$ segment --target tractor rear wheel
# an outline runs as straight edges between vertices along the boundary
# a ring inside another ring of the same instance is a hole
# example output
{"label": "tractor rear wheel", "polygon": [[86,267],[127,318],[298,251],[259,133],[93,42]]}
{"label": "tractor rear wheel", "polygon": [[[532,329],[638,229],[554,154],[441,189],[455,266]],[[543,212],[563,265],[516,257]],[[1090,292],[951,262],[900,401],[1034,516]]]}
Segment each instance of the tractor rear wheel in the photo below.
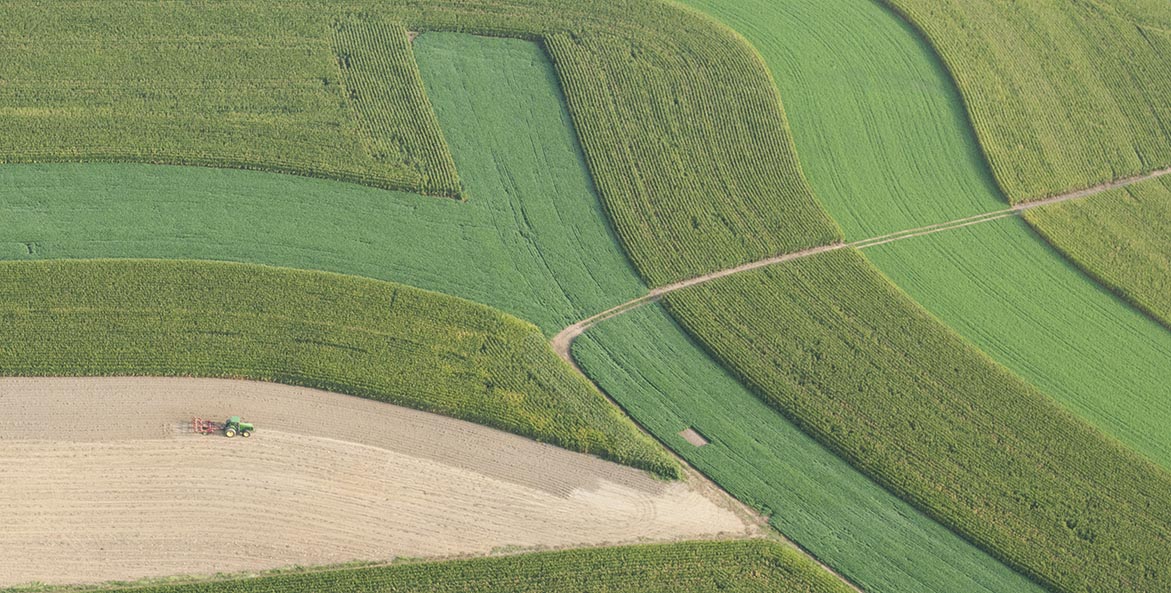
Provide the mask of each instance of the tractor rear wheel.
{"label": "tractor rear wheel", "polygon": [[240,436],[247,438],[251,436],[251,431],[249,431],[245,430],[240,433]]}
{"label": "tractor rear wheel", "polygon": [[228,438],[232,438],[237,435],[236,434],[236,430],[233,428],[229,428],[225,429],[225,436]]}

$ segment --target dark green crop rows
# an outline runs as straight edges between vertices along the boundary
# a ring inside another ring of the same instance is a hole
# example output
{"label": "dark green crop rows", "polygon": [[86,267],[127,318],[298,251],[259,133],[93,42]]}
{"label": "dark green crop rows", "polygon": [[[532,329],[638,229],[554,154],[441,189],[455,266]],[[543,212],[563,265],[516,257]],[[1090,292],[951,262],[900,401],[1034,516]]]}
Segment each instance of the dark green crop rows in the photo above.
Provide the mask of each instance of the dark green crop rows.
{"label": "dark green crop rows", "polygon": [[678,475],[677,464],[583,378],[558,359],[535,326],[467,301],[399,285],[332,274],[226,263],[135,260],[0,263],[0,374],[16,376],[68,376],[125,375],[236,377],[308,386],[400,404],[476,422],[670,476]]}
{"label": "dark green crop rows", "polygon": [[799,552],[775,542],[758,540],[731,542],[700,542],[662,545],[588,549],[442,562],[410,563],[380,567],[283,574],[254,578],[165,585],[137,586],[132,589],[102,588],[103,593],[124,590],[140,593],[721,593],[850,593],[850,589]]}
{"label": "dark green crop rows", "polygon": [[842,250],[755,272],[742,274],[670,295],[667,304],[689,331],[758,394],[868,474],[948,526],[1049,586],[1069,592],[1165,591],[1171,573],[1171,476],[1073,417],[1041,393],[991,361],[918,307],[854,252]]}

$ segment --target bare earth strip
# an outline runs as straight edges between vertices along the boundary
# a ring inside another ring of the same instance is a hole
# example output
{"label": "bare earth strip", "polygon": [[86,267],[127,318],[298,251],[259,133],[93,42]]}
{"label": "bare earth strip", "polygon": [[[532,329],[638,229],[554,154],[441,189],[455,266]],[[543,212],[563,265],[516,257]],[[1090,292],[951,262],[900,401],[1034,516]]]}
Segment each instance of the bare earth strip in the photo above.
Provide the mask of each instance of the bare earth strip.
{"label": "bare earth strip", "polygon": [[1140,175],[1121,179],[1035,201],[1026,202],[1004,209],[926,226],[859,240],[849,243],[835,243],[762,259],[656,288],[639,297],[566,327],[551,339],[551,346],[560,357],[572,366],[577,367],[571,356],[572,342],[588,329],[600,322],[658,300],[669,293],[732,275],[844,248],[864,249],[888,243],[947,231],[1018,215],[1030,209],[1086,197],[1171,174],[1171,167]]}
{"label": "bare earth strip", "polygon": [[[665,482],[633,469],[466,422],[368,400],[277,384],[205,379],[119,378],[4,378],[0,382],[0,586],[31,582],[78,583],[191,573],[231,572],[363,560],[486,554],[493,551],[751,535],[758,529],[724,493],[695,482]],[[194,435],[187,428],[191,415],[217,418],[239,413],[259,427],[251,439]]]}

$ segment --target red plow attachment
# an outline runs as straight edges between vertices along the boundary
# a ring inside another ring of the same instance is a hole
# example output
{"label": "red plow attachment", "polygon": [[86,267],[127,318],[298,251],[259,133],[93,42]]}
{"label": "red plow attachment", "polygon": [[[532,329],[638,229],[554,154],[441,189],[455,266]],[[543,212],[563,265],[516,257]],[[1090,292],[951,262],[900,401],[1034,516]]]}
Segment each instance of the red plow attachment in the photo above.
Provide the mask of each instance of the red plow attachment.
{"label": "red plow attachment", "polygon": [[222,423],[216,422],[195,417],[192,421],[192,428],[195,433],[202,434],[211,434],[223,430],[224,426]]}

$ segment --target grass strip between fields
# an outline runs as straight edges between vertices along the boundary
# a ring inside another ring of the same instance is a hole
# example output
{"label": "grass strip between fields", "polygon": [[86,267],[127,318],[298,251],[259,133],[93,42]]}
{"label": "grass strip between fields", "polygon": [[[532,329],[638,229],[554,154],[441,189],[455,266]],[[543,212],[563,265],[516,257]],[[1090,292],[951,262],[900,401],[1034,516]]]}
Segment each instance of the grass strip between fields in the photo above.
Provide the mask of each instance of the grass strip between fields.
{"label": "grass strip between fields", "polygon": [[680,466],[587,381],[556,357],[536,327],[481,305],[401,285],[331,274],[227,263],[135,260],[0,263],[0,373],[10,376],[73,376],[134,375],[245,378],[306,386],[375,399],[468,420],[677,478]]}
{"label": "grass strip between fields", "polygon": [[666,304],[686,329],[750,388],[848,461],[928,514],[1049,587],[1066,592],[1157,590],[1171,580],[1171,485],[1171,475],[1074,417],[1044,394],[994,363],[914,303],[853,250],[839,250],[761,270],[737,275],[667,295]]}
{"label": "grass strip between fields", "polygon": [[0,589],[0,593],[26,593],[32,591],[74,591],[156,593],[389,593],[631,593],[714,593],[721,592],[848,593],[852,590],[795,549],[773,541],[751,540],[730,542],[700,542],[585,549],[437,562],[405,562],[393,565],[281,573],[256,577],[169,584],[151,584],[89,588],[29,588]]}

